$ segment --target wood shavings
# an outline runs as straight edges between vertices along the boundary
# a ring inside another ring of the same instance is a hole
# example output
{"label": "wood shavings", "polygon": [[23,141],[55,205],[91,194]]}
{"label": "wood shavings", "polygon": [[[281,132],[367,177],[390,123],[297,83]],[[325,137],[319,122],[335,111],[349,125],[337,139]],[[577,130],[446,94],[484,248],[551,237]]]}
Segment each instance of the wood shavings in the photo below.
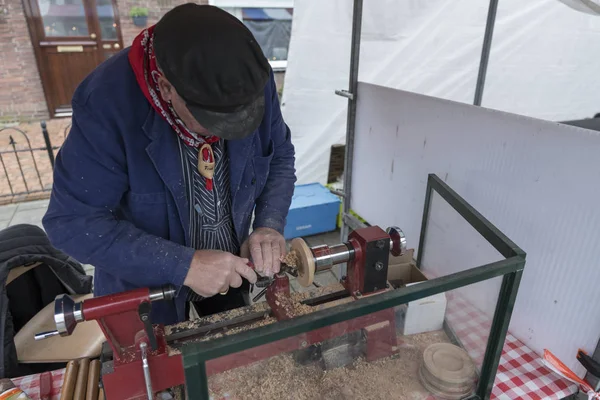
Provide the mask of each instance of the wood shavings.
{"label": "wood shavings", "polygon": [[275,304],[282,307],[286,312],[289,316],[295,317],[313,312],[314,311],[313,307],[304,304],[292,298],[293,297],[288,297],[281,293],[277,293],[276,296]]}
{"label": "wood shavings", "polygon": [[222,336],[226,336],[234,334],[264,326],[278,321],[273,317],[265,317],[265,318],[251,324],[246,325],[239,327],[227,330]]}
{"label": "wood shavings", "polygon": [[165,334],[168,335],[179,332],[183,330],[190,330],[218,322],[225,321],[251,313],[263,311],[265,312],[269,310],[268,304],[261,302],[262,303],[257,303],[250,306],[237,308],[227,311],[193,320],[181,322],[181,323],[170,325],[165,327]]}
{"label": "wood shavings", "polygon": [[299,264],[299,258],[295,250],[292,250],[284,256],[280,258],[280,261],[285,264],[292,268],[297,268]]}
{"label": "wood shavings", "polygon": [[420,384],[417,374],[423,351],[430,344],[449,341],[443,330],[405,337],[399,336],[399,353],[395,356],[369,363],[362,358],[345,367],[324,371],[316,365],[301,366],[295,362],[291,354],[284,354],[243,367],[238,368],[208,378],[212,397],[217,400],[225,399],[232,400],[268,400],[281,398],[299,400],[321,399],[326,400],[373,400],[388,399],[411,400],[424,400],[430,395]]}
{"label": "wood shavings", "polygon": [[291,298],[295,301],[302,302],[302,301],[318,297],[337,292],[345,291],[344,287],[341,283],[337,282],[329,285],[301,292],[295,292],[291,294]]}

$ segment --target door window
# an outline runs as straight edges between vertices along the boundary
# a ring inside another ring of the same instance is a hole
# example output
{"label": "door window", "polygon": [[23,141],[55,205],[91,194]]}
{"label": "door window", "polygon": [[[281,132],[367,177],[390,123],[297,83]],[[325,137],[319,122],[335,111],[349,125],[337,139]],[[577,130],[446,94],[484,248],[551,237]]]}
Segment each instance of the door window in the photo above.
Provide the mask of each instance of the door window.
{"label": "door window", "polygon": [[117,25],[114,11],[113,7],[112,0],[96,0],[97,8],[97,13],[101,32],[101,36],[102,40],[118,40],[117,31]]}
{"label": "door window", "polygon": [[85,10],[82,0],[37,0],[43,23],[44,31],[46,37],[60,37],[83,36],[89,36],[88,28]]}

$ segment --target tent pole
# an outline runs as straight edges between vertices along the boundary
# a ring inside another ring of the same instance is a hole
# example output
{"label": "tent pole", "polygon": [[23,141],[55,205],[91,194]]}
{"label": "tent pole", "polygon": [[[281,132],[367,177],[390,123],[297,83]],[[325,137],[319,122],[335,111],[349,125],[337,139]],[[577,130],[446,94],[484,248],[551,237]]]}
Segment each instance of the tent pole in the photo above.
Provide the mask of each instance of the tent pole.
{"label": "tent pole", "polygon": [[[343,207],[341,237],[342,242],[347,239],[348,231],[348,226],[346,220],[346,216],[350,211],[350,205],[352,185],[353,153],[354,149],[357,91],[360,51],[363,0],[354,0],[353,5],[353,20],[352,25],[351,48],[350,70],[349,77],[349,89],[347,119],[345,157],[344,168]],[[345,273],[343,270],[339,272]]]}
{"label": "tent pole", "polygon": [[474,102],[473,104],[477,106],[481,106],[482,99],[486,76],[491,47],[492,42],[498,4],[498,0],[490,0],[483,44],[477,81]]}

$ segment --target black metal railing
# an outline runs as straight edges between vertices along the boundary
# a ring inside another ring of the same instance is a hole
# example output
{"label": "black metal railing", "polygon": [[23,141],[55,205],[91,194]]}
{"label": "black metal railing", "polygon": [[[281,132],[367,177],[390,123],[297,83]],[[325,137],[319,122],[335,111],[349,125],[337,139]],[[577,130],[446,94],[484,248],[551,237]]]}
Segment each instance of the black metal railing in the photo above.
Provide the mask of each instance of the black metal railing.
{"label": "black metal railing", "polygon": [[[8,127],[0,129],[0,164],[2,169],[0,173],[0,202],[24,196],[38,194],[51,191],[52,183],[52,171],[54,167],[55,152],[60,147],[52,145],[45,120],[40,125],[44,143],[34,146],[29,136],[24,130],[14,127]],[[51,168],[43,168],[45,163]],[[66,136],[66,129],[64,135]]]}

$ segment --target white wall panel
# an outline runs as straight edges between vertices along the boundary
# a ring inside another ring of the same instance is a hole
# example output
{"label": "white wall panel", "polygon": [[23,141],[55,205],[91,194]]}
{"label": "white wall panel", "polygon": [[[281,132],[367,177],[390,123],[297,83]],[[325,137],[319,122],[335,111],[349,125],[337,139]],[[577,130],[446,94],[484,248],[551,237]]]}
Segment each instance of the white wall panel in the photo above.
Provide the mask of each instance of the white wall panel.
{"label": "white wall panel", "polygon": [[527,263],[510,329],[513,334],[540,354],[547,347],[579,374],[584,372],[575,358],[578,347],[593,351],[600,335],[600,293],[597,289],[600,277],[600,134],[592,131],[364,83],[360,82],[353,175],[352,208],[371,223],[384,226],[397,225],[405,230],[409,246],[417,248],[428,173],[436,173],[487,218],[527,252]]}

